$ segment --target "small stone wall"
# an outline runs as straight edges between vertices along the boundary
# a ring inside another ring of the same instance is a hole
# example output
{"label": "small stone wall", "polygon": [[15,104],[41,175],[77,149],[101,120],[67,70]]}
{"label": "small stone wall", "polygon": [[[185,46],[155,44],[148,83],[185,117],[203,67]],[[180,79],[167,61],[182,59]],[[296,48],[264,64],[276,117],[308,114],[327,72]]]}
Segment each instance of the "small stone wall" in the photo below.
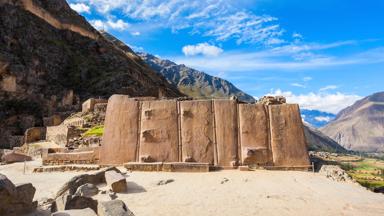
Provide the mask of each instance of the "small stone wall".
{"label": "small stone wall", "polygon": [[105,99],[99,99],[91,98],[87,100],[82,104],[82,112],[90,112],[94,111],[94,109],[96,104],[106,103],[109,101]]}
{"label": "small stone wall", "polygon": [[44,127],[34,127],[26,130],[24,137],[24,143],[29,143],[36,142],[41,140],[45,140],[46,136],[46,128]]}
{"label": "small stone wall", "polygon": [[64,147],[65,146],[68,144],[69,139],[76,137],[78,137],[80,132],[74,127],[65,125],[66,124],[60,124],[62,125],[47,127],[46,136],[46,140],[51,141],[59,145]]}
{"label": "small stone wall", "polygon": [[61,116],[59,115],[54,115],[49,117],[45,117],[44,116],[43,121],[45,127],[52,126],[56,126],[61,124],[62,122],[63,121]]}
{"label": "small stone wall", "polygon": [[42,157],[43,165],[54,165],[77,164],[97,164],[99,160],[99,147],[93,147],[91,148],[85,148],[71,151],[63,148],[56,149],[52,148],[44,149],[43,152]]}

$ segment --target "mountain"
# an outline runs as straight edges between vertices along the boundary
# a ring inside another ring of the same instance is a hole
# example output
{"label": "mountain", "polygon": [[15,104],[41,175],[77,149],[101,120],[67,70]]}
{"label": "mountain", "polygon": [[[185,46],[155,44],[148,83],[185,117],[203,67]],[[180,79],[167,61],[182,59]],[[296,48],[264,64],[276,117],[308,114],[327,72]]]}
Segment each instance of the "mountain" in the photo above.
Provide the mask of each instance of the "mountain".
{"label": "mountain", "polygon": [[232,96],[236,96],[240,100],[246,102],[255,102],[255,99],[251,96],[241,91],[228,81],[217,77],[211,76],[205,73],[186,66],[182,64],[179,65],[171,61],[161,59],[150,54],[144,53],[138,53],[139,56],[154,70],[161,74],[167,79],[169,83],[176,85],[181,92],[191,97],[198,98],[228,98]]}
{"label": "mountain", "polygon": [[[223,93],[218,94],[204,95],[200,92],[200,87],[212,89],[218,89],[218,91],[226,91],[214,86],[214,82],[208,82],[214,80],[218,80],[222,83],[224,83],[225,89],[232,89],[232,94],[226,94],[225,98],[234,95],[245,101],[253,102],[254,98],[244,93],[235,87],[228,81],[208,75],[204,73],[187,67],[183,65],[178,65],[168,60],[163,60],[152,55],[144,53],[138,53],[145,61],[149,65],[156,71],[165,76],[170,83],[177,85],[181,92],[187,95],[201,98],[202,97],[210,97],[214,98],[218,97],[222,97]],[[336,152],[345,152],[346,150],[333,140],[311,126],[305,124],[304,128],[309,150]],[[312,110],[303,110],[301,114],[305,115],[310,122],[318,124],[322,124],[324,117],[334,118],[333,114]],[[132,53],[134,52],[122,42],[105,31],[101,32],[104,37],[110,39],[118,47],[128,53]],[[192,91],[182,91],[187,88],[194,90]]]}
{"label": "mountain", "polygon": [[132,96],[160,96],[173,97],[182,95],[175,86],[169,84],[166,79],[151,69],[135,53],[128,53],[117,46],[98,32],[81,16],[71,9],[65,0],[0,0],[0,148],[9,147],[20,144],[25,129],[36,126],[43,126],[43,117],[48,117],[55,114],[64,115],[79,109],[83,100],[89,97],[107,97],[115,93],[128,94]]}
{"label": "mountain", "polygon": [[304,121],[305,122],[313,126],[314,127],[319,128],[324,126],[334,119],[336,116],[336,115],[331,113],[314,110],[301,109],[301,115]]}
{"label": "mountain", "polygon": [[384,152],[384,92],[379,92],[364,98],[356,102],[351,106],[348,107],[341,111],[331,123],[320,129],[324,133],[332,138],[346,148],[350,150],[372,152]]}
{"label": "mountain", "polygon": [[304,130],[308,147],[308,150],[315,151],[320,151],[333,152],[342,153],[347,152],[347,150],[335,141],[329,137],[327,136],[317,129],[308,124],[304,124]]}

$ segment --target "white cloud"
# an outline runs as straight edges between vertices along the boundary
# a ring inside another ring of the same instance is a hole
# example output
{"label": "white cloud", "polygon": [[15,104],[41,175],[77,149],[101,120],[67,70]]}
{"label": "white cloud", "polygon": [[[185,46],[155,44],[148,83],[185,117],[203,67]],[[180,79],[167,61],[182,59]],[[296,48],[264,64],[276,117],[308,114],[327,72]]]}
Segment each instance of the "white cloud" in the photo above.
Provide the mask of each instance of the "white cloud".
{"label": "white cloud", "polygon": [[72,9],[79,13],[90,13],[90,7],[87,5],[83,3],[71,3],[70,6]]}
{"label": "white cloud", "polygon": [[[185,57],[185,56],[168,57],[179,64],[183,64],[203,71],[212,72],[220,71],[229,72],[243,72],[269,70],[284,70],[288,71],[293,70],[299,70],[318,69],[322,67],[330,67],[348,65],[360,65],[378,63],[384,62],[384,46],[382,49],[378,48],[362,53],[354,54],[347,56],[323,56],[315,55],[309,58],[298,60],[291,59],[291,54],[288,52],[275,52],[274,49],[269,49],[257,52],[232,51],[226,52],[215,58],[206,58],[202,56]],[[236,62],[236,67],[232,67],[234,62]],[[328,45],[320,45],[323,47]]]}
{"label": "white cloud", "polygon": [[73,2],[86,3],[92,6],[98,12],[107,17],[117,13],[122,13],[128,18],[134,20],[137,26],[156,26],[159,28],[170,28],[174,32],[183,29],[189,29],[191,34],[198,34],[209,37],[212,37],[218,41],[224,41],[232,39],[239,43],[257,43],[269,45],[276,45],[284,42],[280,37],[283,32],[277,22],[277,18],[267,15],[260,16],[240,8],[235,5],[237,1],[230,1],[220,0],[216,1],[210,0],[170,0],[168,1],[154,0],[132,1],[120,0],[72,0]]}
{"label": "white cloud", "polygon": [[302,35],[296,32],[292,34],[292,37],[295,38],[301,39],[304,37]]}
{"label": "white cloud", "polygon": [[99,20],[90,20],[90,22],[96,29],[103,30],[107,30],[111,29],[121,31],[123,31],[129,28],[130,25],[121,19],[115,20],[109,19],[105,21]]}
{"label": "white cloud", "polygon": [[303,81],[307,82],[313,79],[311,78],[313,77],[306,76],[308,77],[304,77],[303,80]]}
{"label": "white cloud", "polygon": [[321,93],[316,93],[312,92],[305,94],[300,94],[296,95],[290,91],[283,91],[279,89],[272,92],[268,95],[280,95],[286,97],[288,103],[295,103],[299,104],[302,109],[318,110],[332,113],[337,114],[340,110],[345,108],[351,105],[356,101],[362,98],[361,96],[352,94],[346,94],[338,92],[333,94],[325,93],[319,92]]}
{"label": "white cloud", "polygon": [[306,88],[306,86],[302,84],[296,83],[291,83],[291,86],[303,88]]}
{"label": "white cloud", "polygon": [[328,122],[332,120],[332,118],[328,116],[316,116],[315,119],[316,121],[323,122]]}
{"label": "white cloud", "polygon": [[187,45],[182,48],[182,52],[187,56],[191,56],[200,55],[200,54],[206,56],[217,56],[223,52],[224,51],[220,48],[216,46],[208,44],[209,43],[198,43],[200,44],[192,45]]}
{"label": "white cloud", "polygon": [[322,91],[333,90],[338,88],[338,86],[334,85],[327,85],[327,86],[320,88],[319,91]]}
{"label": "white cloud", "polygon": [[140,36],[142,34],[138,31],[134,31],[136,32],[131,32],[131,35],[136,36]]}

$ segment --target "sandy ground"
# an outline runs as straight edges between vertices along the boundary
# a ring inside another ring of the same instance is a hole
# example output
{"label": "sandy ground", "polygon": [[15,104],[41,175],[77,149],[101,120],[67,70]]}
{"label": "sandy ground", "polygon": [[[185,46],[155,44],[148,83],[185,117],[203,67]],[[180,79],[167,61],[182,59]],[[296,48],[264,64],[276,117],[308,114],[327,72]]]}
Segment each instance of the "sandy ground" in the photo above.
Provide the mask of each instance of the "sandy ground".
{"label": "sandy ground", "polygon": [[[123,194],[117,194],[118,199],[122,199],[136,216],[157,215],[181,215],[185,216],[194,215],[305,215],[384,215],[384,195],[371,192],[354,183],[344,183],[334,182],[316,173],[289,171],[261,171],[249,172],[232,170],[226,171],[203,173],[177,173],[155,172],[139,172],[127,173],[128,192]],[[8,176],[15,183],[30,182],[38,189],[34,198],[38,200],[43,197],[52,197],[64,182],[81,172],[31,173],[33,167],[38,166],[40,162],[28,162],[26,174],[23,174],[23,163],[0,166],[0,172]],[[157,185],[158,181],[170,179],[175,180],[165,185]],[[109,196],[99,194],[95,198],[102,200],[109,200]]]}

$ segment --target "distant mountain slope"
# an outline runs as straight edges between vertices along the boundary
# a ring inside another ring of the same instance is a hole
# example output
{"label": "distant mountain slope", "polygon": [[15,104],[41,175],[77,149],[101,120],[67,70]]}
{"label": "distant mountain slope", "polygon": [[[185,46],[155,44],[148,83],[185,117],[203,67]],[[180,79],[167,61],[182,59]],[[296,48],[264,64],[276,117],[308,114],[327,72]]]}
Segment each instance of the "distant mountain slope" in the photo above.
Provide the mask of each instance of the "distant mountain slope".
{"label": "distant mountain slope", "polygon": [[307,142],[308,148],[309,150],[316,151],[339,152],[338,153],[346,152],[347,150],[340,145],[335,141],[329,137],[327,136],[317,129],[309,125],[305,124],[304,126],[304,130]]}
{"label": "distant mountain slope", "polygon": [[323,132],[332,138],[346,148],[350,150],[372,152],[384,152],[384,92],[379,92],[364,98],[358,101],[354,104],[341,111],[331,123],[320,129]]}
{"label": "distant mountain slope", "polygon": [[199,98],[228,98],[232,96],[235,96],[242,101],[249,102],[254,102],[255,100],[253,97],[236,88],[233,84],[226,80],[222,79],[218,77],[211,76],[203,72],[188,67],[184,65],[178,65],[171,61],[158,58],[150,54],[144,53],[138,53],[139,56],[153,69],[164,76],[169,82],[177,86],[180,91],[185,94],[192,97]]}
{"label": "distant mountain slope", "polygon": [[336,116],[336,115],[331,113],[314,110],[301,109],[301,115],[304,121],[308,123],[314,127],[319,128],[324,126],[334,119]]}
{"label": "distant mountain slope", "polygon": [[175,86],[168,83],[166,79],[155,72],[138,57],[132,54],[128,54],[106,39],[81,16],[71,9],[65,0],[0,0],[0,148],[7,148],[21,143],[24,130],[30,127],[43,125],[43,117],[72,112],[80,107],[81,101],[89,97],[107,97],[115,93],[128,94],[134,96],[178,96],[182,95]]}

